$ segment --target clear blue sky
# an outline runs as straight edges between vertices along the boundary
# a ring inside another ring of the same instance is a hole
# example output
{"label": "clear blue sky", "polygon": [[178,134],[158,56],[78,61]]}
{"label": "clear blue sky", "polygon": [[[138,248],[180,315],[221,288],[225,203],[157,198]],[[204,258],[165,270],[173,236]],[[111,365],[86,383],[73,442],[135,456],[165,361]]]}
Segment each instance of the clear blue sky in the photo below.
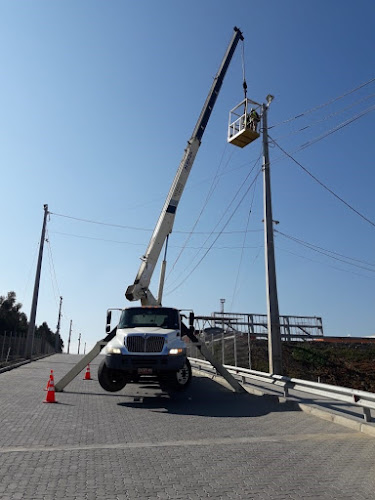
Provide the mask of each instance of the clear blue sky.
{"label": "clear blue sky", "polygon": [[[306,111],[331,101],[375,78],[375,4],[371,1],[301,1],[229,2],[208,0],[185,2],[165,1],[48,1],[27,2],[0,1],[1,78],[0,83],[0,139],[2,242],[0,249],[0,295],[14,289],[25,313],[29,316],[44,203],[49,204],[48,240],[44,255],[37,324],[46,321],[52,329],[56,328],[59,295],[63,296],[62,336],[66,346],[70,319],[73,323],[72,351],[76,349],[78,332],[90,348],[104,333],[106,308],[125,306],[124,290],[132,284],[170,185],[235,26],[239,26],[245,35],[245,66],[249,97],[262,103],[269,92],[276,97],[269,110],[270,135],[275,141],[329,188],[371,221],[375,222],[374,124],[375,82],[299,118],[281,123]],[[167,279],[164,303],[205,315],[220,309],[220,298],[226,298],[226,311],[266,313],[261,175],[199,267],[189,276],[192,266],[204,255],[196,250],[213,242],[205,239],[224,215],[216,230],[221,230],[239,199],[227,208],[260,154],[261,140],[242,150],[226,144],[228,113],[243,97],[241,50],[239,46],[226,77],[176,217],[175,230],[170,239],[169,271],[204,204],[216,175],[215,188],[184,251]],[[279,232],[354,259],[358,268],[314,251],[277,233],[275,243],[280,314],[322,316],[326,335],[374,335],[375,227],[336,199],[275,146],[271,148],[273,212]],[[301,150],[301,146],[352,120],[363,112],[364,116]],[[125,226],[132,229],[85,223],[54,214]],[[255,177],[251,174],[241,194]],[[151,285],[156,294],[157,279]]]}

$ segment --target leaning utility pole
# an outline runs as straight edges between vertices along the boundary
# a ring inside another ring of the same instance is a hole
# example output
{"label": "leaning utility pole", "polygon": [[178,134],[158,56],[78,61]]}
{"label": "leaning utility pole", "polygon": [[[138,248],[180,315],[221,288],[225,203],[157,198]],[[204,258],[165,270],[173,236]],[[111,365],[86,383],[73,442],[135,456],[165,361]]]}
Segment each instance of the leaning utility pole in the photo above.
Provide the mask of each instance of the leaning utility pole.
{"label": "leaning utility pole", "polygon": [[58,321],[56,329],[55,342],[55,352],[58,352],[59,350],[60,338],[60,330],[61,316],[62,302],[63,298],[61,295],[60,297],[59,312],[58,317]]}
{"label": "leaning utility pole", "polygon": [[32,359],[33,341],[34,341],[35,325],[38,297],[41,270],[43,253],[44,244],[45,238],[46,226],[48,211],[48,206],[46,203],[44,206],[44,216],[41,239],[40,243],[36,274],[30,316],[25,346],[24,356],[28,359]]}
{"label": "leaning utility pole", "polygon": [[263,146],[263,167],[264,189],[264,224],[265,246],[265,260],[266,276],[267,298],[268,336],[269,366],[269,373],[282,375],[282,359],[279,312],[276,279],[275,257],[274,250],[273,223],[271,198],[270,169],[268,141],[267,118],[267,112],[269,105],[273,98],[270,94],[267,98],[267,104],[262,104]]}

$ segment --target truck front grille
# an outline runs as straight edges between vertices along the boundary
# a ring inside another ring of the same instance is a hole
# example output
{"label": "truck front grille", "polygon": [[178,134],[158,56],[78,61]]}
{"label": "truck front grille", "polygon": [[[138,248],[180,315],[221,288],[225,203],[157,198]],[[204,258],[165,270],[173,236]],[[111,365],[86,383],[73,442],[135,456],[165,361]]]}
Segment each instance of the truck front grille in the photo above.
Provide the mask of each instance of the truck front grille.
{"label": "truck front grille", "polygon": [[129,352],[137,353],[150,352],[154,353],[158,353],[162,351],[164,346],[165,338],[161,336],[151,336],[145,339],[143,336],[133,335],[129,335],[126,340],[127,348]]}

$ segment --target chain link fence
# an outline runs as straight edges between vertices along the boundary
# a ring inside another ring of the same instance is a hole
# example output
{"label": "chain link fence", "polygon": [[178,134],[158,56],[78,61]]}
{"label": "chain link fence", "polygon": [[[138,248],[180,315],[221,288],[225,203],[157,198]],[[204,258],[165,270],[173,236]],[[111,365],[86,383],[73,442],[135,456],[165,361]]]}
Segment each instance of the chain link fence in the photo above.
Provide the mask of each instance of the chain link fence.
{"label": "chain link fence", "polygon": [[[21,333],[16,331],[14,332],[0,332],[0,369],[25,359],[26,333]],[[32,355],[34,357],[51,354],[55,353],[55,346],[48,342],[44,335],[41,335],[36,332],[34,337]]]}

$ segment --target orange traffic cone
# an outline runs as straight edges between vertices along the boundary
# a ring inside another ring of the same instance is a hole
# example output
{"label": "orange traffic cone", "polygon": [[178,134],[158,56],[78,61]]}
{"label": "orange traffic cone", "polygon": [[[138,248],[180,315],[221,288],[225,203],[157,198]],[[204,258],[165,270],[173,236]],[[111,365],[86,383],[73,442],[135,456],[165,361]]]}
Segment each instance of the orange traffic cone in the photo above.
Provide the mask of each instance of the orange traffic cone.
{"label": "orange traffic cone", "polygon": [[83,380],[92,380],[90,372],[90,364],[88,364],[87,367],[85,375]]}
{"label": "orange traffic cone", "polygon": [[53,370],[51,370],[51,372],[49,380],[47,386],[47,392],[46,399],[42,402],[47,403],[56,403],[55,396],[55,388],[54,383]]}
{"label": "orange traffic cone", "polygon": [[[48,391],[50,383],[50,378],[49,378],[46,386],[44,390],[47,391]],[[51,374],[53,378],[53,370],[51,370]]]}

